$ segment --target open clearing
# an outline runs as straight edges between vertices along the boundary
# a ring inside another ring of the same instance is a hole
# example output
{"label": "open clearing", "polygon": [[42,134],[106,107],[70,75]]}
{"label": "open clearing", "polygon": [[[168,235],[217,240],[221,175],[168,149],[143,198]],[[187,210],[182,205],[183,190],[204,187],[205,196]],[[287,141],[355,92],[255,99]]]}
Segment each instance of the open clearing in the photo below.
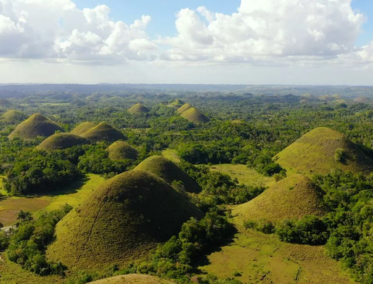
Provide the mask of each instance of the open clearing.
{"label": "open clearing", "polygon": [[[94,190],[105,180],[100,176],[91,174],[87,176],[87,180],[83,182],[79,182],[66,189],[53,193],[53,195],[32,197],[4,197],[0,202],[0,221],[5,227],[13,224],[17,221],[17,216],[20,210],[27,211],[37,214],[43,209],[50,211],[58,209],[63,205],[67,203],[74,207],[78,205]],[[2,186],[2,180],[0,177],[0,184],[1,192],[4,192]]]}
{"label": "open clearing", "polygon": [[214,165],[210,167],[211,171],[221,172],[227,174],[233,178],[237,178],[240,184],[255,186],[270,186],[275,183],[274,178],[265,176],[257,172],[253,169],[248,168],[246,165],[218,164],[220,165]]}
{"label": "open clearing", "polygon": [[[275,235],[267,235],[251,230],[246,230],[238,225],[239,231],[235,238],[233,244],[221,248],[219,252],[212,253],[208,258],[208,264],[199,268],[206,273],[214,274],[220,278],[235,278],[245,283],[274,283],[278,284],[303,283],[327,283],[350,284],[354,283],[342,269],[339,263],[331,259],[325,255],[323,247],[309,246],[290,244],[281,242]],[[239,273],[242,276],[234,276]]]}

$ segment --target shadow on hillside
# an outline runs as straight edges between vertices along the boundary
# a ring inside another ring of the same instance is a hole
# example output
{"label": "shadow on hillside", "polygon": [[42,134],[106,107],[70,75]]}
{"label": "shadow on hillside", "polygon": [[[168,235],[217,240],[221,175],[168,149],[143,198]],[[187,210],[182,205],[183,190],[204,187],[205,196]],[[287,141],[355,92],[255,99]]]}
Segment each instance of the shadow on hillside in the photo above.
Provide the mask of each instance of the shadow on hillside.
{"label": "shadow on hillside", "polygon": [[207,250],[205,251],[204,255],[197,259],[195,263],[193,263],[193,267],[194,267],[196,273],[201,274],[205,274],[205,272],[200,270],[198,267],[205,266],[211,264],[208,258],[211,254],[218,252],[221,252],[223,247],[230,245],[234,242],[235,237],[238,232],[237,228],[232,224],[231,232],[230,233],[224,241],[217,245],[211,247]]}

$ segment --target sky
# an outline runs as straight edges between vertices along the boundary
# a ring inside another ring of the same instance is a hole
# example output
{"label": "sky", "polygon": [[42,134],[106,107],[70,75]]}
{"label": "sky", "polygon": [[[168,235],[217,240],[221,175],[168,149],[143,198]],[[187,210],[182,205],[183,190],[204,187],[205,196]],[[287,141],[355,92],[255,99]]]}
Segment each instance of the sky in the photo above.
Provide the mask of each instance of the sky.
{"label": "sky", "polygon": [[0,0],[0,83],[79,83],[86,84],[109,83],[235,84],[332,85],[373,85],[373,0],[177,0],[144,0],[140,1],[118,0]]}

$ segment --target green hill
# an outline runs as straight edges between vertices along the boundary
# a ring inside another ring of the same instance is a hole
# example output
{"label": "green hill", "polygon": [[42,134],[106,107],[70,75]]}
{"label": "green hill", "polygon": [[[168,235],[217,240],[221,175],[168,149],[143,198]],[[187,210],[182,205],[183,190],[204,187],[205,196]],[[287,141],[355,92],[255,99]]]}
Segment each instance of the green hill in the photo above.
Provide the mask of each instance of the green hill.
{"label": "green hill", "polygon": [[168,107],[171,107],[179,109],[184,103],[184,102],[178,99],[176,99],[176,100],[169,104],[168,103]]}
{"label": "green hill", "polygon": [[114,277],[100,280],[92,282],[90,283],[93,284],[124,284],[122,283],[131,284],[170,284],[175,283],[168,280],[161,279],[157,277],[148,275],[133,274],[129,274],[127,275],[118,276]]}
{"label": "green hill", "polygon": [[207,117],[198,110],[196,108],[192,107],[182,113],[181,116],[191,122],[198,124],[205,123],[209,121],[209,118]]}
{"label": "green hill", "polygon": [[104,141],[109,142],[113,142],[119,140],[127,140],[127,137],[117,129],[108,124],[104,122],[103,122],[98,125],[92,128],[86,132],[81,135],[81,137],[85,138],[92,142],[100,142]]}
{"label": "green hill", "polygon": [[18,125],[12,133],[8,136],[10,140],[17,137],[24,139],[34,139],[39,136],[48,137],[52,135],[57,131],[63,132],[65,130],[54,122],[42,115],[38,113],[33,115]]}
{"label": "green hill", "polygon": [[177,110],[178,113],[181,114],[187,110],[191,108],[193,108],[191,107],[193,106],[188,103],[186,103]]}
{"label": "green hill", "polygon": [[86,139],[76,135],[67,133],[58,133],[60,134],[55,134],[49,137],[40,144],[37,148],[37,149],[42,150],[54,150],[65,149],[80,145],[89,144],[89,141]]}
{"label": "green hill", "polygon": [[296,173],[302,173],[307,175],[320,174],[327,174],[333,169],[339,169],[345,171],[350,171],[354,173],[370,173],[373,169],[373,161],[363,153],[359,147],[350,141],[342,134],[329,128],[317,128],[309,132],[278,154],[274,159],[279,164],[289,172]]}
{"label": "green hill", "polygon": [[204,214],[183,196],[177,192],[162,179],[150,173],[142,171],[130,171],[119,175],[107,181],[96,190],[77,208],[73,210],[58,223],[56,229],[56,241],[47,249],[47,256],[50,260],[59,261],[71,268],[75,267],[87,269],[95,267],[103,267],[145,257],[149,251],[179,232],[183,223],[192,217],[201,218]]}
{"label": "green hill", "polygon": [[194,180],[175,164],[169,160],[161,156],[152,156],[145,160],[136,167],[136,170],[141,170],[145,171],[150,172],[160,177],[166,181],[170,184],[174,182],[181,181],[183,185],[185,191],[192,193],[198,193],[202,191],[201,187]]}
{"label": "green hill", "polygon": [[70,133],[72,134],[79,135],[79,136],[83,134],[91,129],[97,125],[91,122],[83,122],[74,128]]}
{"label": "green hill", "polygon": [[117,141],[108,147],[109,157],[109,159],[114,160],[125,160],[127,159],[132,160],[136,160],[138,157],[138,151],[126,142],[121,141]]}
{"label": "green hill", "polygon": [[248,220],[252,220],[257,221],[262,219],[267,221],[276,222],[288,219],[300,219],[307,215],[311,215],[320,216],[325,215],[326,211],[323,205],[322,198],[317,189],[313,184],[310,179],[302,175],[293,175],[278,182],[265,191],[260,195],[247,203],[234,207],[233,214],[243,221]]}
{"label": "green hill", "polygon": [[139,103],[133,106],[129,109],[128,110],[129,113],[134,114],[141,114],[148,113],[150,110],[146,107],[143,105]]}
{"label": "green hill", "polygon": [[2,121],[8,124],[14,124],[19,123],[27,119],[27,117],[23,112],[15,110],[9,110],[2,115],[1,118]]}

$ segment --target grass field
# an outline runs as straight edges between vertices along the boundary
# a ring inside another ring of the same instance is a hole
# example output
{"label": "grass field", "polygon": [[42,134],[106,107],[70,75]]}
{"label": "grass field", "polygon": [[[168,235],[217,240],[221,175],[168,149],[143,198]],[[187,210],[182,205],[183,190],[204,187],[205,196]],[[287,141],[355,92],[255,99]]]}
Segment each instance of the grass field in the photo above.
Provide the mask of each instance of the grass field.
{"label": "grass field", "polygon": [[297,245],[280,242],[275,235],[267,235],[254,231],[240,228],[232,245],[222,247],[220,251],[208,255],[207,264],[199,268],[204,272],[213,274],[221,278],[235,278],[245,283],[316,283],[332,283],[345,284],[354,283],[341,268],[338,262],[331,259],[325,255],[323,247]]}
{"label": "grass field", "polygon": [[171,149],[167,149],[163,151],[162,150],[162,155],[167,159],[172,161],[173,162],[177,164],[178,163],[180,163],[180,159],[177,154],[177,150]]}
{"label": "grass field", "polygon": [[270,177],[266,177],[260,174],[253,169],[249,168],[245,165],[219,164],[221,165],[214,165],[210,167],[211,170],[227,174],[233,178],[237,178],[238,181],[242,184],[250,185],[265,186],[270,186],[275,183],[274,178]]}
{"label": "grass field", "polygon": [[[105,182],[103,178],[97,175],[88,175],[85,181],[76,183],[70,187],[58,192],[54,192],[53,195],[36,197],[6,197],[0,200],[0,221],[5,227],[13,224],[17,221],[17,216],[20,210],[32,212],[36,216],[43,208],[49,211],[54,210],[67,203],[74,207],[78,205],[95,189],[102,183]],[[0,177],[0,187],[2,190],[2,180]]]}

